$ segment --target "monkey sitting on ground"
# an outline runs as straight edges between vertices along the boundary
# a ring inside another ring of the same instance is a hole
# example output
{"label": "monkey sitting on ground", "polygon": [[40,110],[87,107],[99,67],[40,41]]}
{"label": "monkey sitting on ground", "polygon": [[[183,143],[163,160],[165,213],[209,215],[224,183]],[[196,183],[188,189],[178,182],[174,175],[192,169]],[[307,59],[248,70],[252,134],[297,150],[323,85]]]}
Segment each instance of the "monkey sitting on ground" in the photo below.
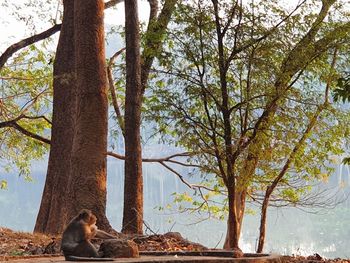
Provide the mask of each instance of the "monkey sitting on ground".
{"label": "monkey sitting on ground", "polygon": [[113,258],[102,258],[99,254],[95,246],[89,241],[93,238],[110,239],[115,239],[118,238],[98,229],[96,225],[96,217],[90,210],[84,209],[76,216],[72,219],[68,225],[63,233],[62,238],[61,245],[61,249],[67,261],[113,261]]}

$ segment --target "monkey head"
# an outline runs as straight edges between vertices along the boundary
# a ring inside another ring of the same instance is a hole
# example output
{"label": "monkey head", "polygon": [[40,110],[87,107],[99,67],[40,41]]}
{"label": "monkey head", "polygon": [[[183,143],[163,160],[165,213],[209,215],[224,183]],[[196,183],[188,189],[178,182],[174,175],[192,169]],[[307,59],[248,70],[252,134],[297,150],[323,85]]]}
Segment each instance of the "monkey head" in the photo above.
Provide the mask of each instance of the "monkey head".
{"label": "monkey head", "polygon": [[97,219],[95,215],[89,210],[88,209],[84,209],[82,210],[81,210],[77,218],[78,220],[82,220],[86,222],[87,224],[92,225],[96,223]]}

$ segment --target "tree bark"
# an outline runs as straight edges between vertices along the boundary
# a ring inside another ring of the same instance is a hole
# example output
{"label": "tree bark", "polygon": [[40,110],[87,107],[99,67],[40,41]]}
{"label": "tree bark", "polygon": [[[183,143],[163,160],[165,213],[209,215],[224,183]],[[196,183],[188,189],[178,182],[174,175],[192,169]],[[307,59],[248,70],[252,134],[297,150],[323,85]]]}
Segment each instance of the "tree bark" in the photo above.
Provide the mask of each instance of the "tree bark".
{"label": "tree bark", "polygon": [[266,233],[266,225],[267,211],[269,203],[269,200],[272,192],[271,187],[268,187],[266,191],[261,209],[260,225],[259,232],[259,237],[258,244],[257,253],[262,253],[265,241]]}
{"label": "tree bark", "polygon": [[61,233],[69,218],[67,218],[66,196],[68,179],[70,174],[71,160],[71,153],[74,133],[75,99],[75,82],[74,65],[75,61],[74,48],[74,0],[63,0],[64,8],[63,21],[55,58],[53,76],[53,111],[52,124],[51,143],[46,180],[40,207],[35,226],[34,232],[38,232],[50,234],[57,234]]}
{"label": "tree bark", "polygon": [[237,201],[235,197],[236,196],[235,191],[232,187],[228,187],[228,205],[229,211],[227,225],[227,232],[225,241],[224,245],[224,249],[239,249],[239,236],[240,226],[237,214],[236,207],[236,201]]}
{"label": "tree bark", "polygon": [[69,191],[69,208],[68,214],[71,218],[82,209],[85,208],[89,209],[98,217],[98,227],[108,231],[112,229],[105,215],[106,205],[106,163],[107,141],[107,112],[108,108],[107,99],[107,83],[105,65],[104,24],[103,12],[104,8],[104,4],[103,0],[76,0],[74,13],[75,43],[75,54],[76,56],[75,65],[77,92],[77,110],[72,157],[72,172],[70,178],[68,187]]}
{"label": "tree bark", "polygon": [[132,233],[143,234],[143,188],[142,165],[141,142],[140,136],[141,116],[142,95],[141,86],[141,71],[140,48],[139,22],[138,17],[137,0],[125,1],[125,8],[126,54],[126,89],[125,112],[125,174],[124,197],[123,222],[122,233]]}

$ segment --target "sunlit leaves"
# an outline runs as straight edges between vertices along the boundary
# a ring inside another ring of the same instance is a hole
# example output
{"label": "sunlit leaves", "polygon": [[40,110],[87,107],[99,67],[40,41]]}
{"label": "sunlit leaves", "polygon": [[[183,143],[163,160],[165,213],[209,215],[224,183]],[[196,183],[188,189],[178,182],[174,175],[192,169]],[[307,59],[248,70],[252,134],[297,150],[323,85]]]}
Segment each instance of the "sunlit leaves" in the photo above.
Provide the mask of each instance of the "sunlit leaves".
{"label": "sunlit leaves", "polygon": [[0,183],[0,189],[3,190],[7,189],[7,181],[3,180],[1,180]]}
{"label": "sunlit leaves", "polygon": [[350,165],[350,157],[347,157],[343,159],[342,162],[343,164]]}
{"label": "sunlit leaves", "polygon": [[341,100],[343,103],[348,102],[350,102],[350,77],[345,77],[347,78],[339,78],[338,81],[337,86],[338,86],[334,91],[334,96],[333,94],[334,99],[336,102]]}
{"label": "sunlit leaves", "polygon": [[[52,95],[52,65],[49,63],[53,56],[51,52],[46,49],[46,42],[37,45],[33,45],[15,54],[1,70],[2,83],[0,83],[1,97],[1,104],[0,120],[1,122],[14,120],[18,119],[17,124],[31,133],[39,135],[43,137],[50,138],[50,132],[51,126],[50,122]],[[1,146],[0,145],[1,159],[6,163],[5,165],[8,169],[14,165],[19,169],[20,173],[26,176],[30,175],[30,164],[32,160],[41,159],[46,153],[48,149],[48,145],[34,139],[28,137],[11,127],[5,127],[0,130]]]}
{"label": "sunlit leaves", "polygon": [[[214,176],[222,183],[212,183],[219,189],[223,189],[222,178],[226,172],[224,130],[222,104],[223,100],[221,87],[223,79],[220,73],[218,56],[219,50],[214,14],[211,1],[182,2],[175,14],[173,25],[166,39],[170,44],[166,47],[172,64],[160,62],[162,69],[151,85],[152,96],[156,96],[157,100],[147,99],[147,118],[156,122],[158,131],[170,142],[198,153],[194,158],[203,166],[203,176],[209,175]],[[252,196],[262,194],[279,173],[291,154],[295,145],[299,142],[319,106],[330,99],[325,97],[325,87],[328,83],[332,87],[339,72],[344,65],[343,61],[337,60],[337,67],[333,70],[330,63],[335,50],[331,49],[323,55],[309,61],[293,78],[293,82],[279,101],[273,118],[269,119],[264,128],[249,149],[259,160],[254,173],[248,173],[245,168],[250,163],[244,150],[235,161],[235,178],[243,178],[242,183]],[[282,91],[275,84],[280,72],[288,66],[282,64],[295,45],[306,34],[317,15],[320,5],[315,3],[306,3],[263,40],[238,53],[228,65],[224,76],[227,83],[228,103],[230,108],[231,140],[234,150],[240,147],[240,143],[252,135],[255,124],[272,99]],[[300,203],[310,190],[309,185],[319,180],[324,182],[333,171],[332,165],[328,162],[329,156],[344,153],[344,135],[349,125],[348,112],[329,105],[318,117],[316,125],[306,134],[306,138],[293,155],[288,172],[280,183],[280,191],[274,196],[276,200],[284,200],[288,203]],[[287,11],[278,1],[260,1],[243,7],[241,15],[234,16],[231,25],[227,27],[223,39],[223,59],[227,59],[232,51],[267,33],[272,27],[285,18],[294,7],[293,3]],[[219,22],[222,30],[228,22],[234,8],[232,2],[219,2]],[[325,23],[316,38],[319,38],[336,25],[331,23]],[[306,58],[300,56],[294,53],[296,61],[288,61],[296,65],[303,64]],[[192,202],[194,206],[208,209],[207,204]],[[346,54],[347,46],[339,50],[339,58]],[[204,201],[212,198],[202,195]],[[210,203],[214,207],[218,206]]]}

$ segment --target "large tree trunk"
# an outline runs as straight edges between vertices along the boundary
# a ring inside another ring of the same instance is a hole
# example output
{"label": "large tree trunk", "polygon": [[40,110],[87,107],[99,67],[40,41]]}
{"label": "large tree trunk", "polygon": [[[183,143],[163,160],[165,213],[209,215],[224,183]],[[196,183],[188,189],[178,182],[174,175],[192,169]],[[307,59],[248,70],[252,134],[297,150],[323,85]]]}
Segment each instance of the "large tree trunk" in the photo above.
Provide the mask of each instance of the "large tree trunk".
{"label": "large tree trunk", "polygon": [[43,193],[40,207],[34,231],[49,234],[57,234],[62,232],[63,228],[69,219],[66,215],[66,192],[71,164],[71,154],[74,132],[75,100],[74,47],[74,0],[63,0],[64,8],[63,21],[55,58],[53,75],[53,113],[52,126],[51,143],[45,187]]}
{"label": "large tree trunk", "polygon": [[125,1],[125,15],[126,19],[125,23],[126,37],[126,90],[125,113],[125,174],[124,197],[123,223],[122,230],[123,233],[132,233],[143,234],[143,188],[142,165],[141,142],[140,136],[141,114],[142,95],[141,88],[141,71],[140,48],[139,23],[138,19],[137,0]]}
{"label": "large tree trunk", "polygon": [[107,141],[107,111],[108,107],[107,102],[107,84],[105,66],[104,23],[103,15],[104,5],[103,0],[76,0],[74,16],[76,64],[75,62],[77,91],[77,107],[76,128],[73,145],[72,162],[72,172],[69,183],[69,199],[67,200],[70,204],[69,217],[73,217],[78,211],[84,208],[91,209],[98,219],[97,225],[101,228],[108,231],[112,229],[105,215],[106,205],[106,163]]}

